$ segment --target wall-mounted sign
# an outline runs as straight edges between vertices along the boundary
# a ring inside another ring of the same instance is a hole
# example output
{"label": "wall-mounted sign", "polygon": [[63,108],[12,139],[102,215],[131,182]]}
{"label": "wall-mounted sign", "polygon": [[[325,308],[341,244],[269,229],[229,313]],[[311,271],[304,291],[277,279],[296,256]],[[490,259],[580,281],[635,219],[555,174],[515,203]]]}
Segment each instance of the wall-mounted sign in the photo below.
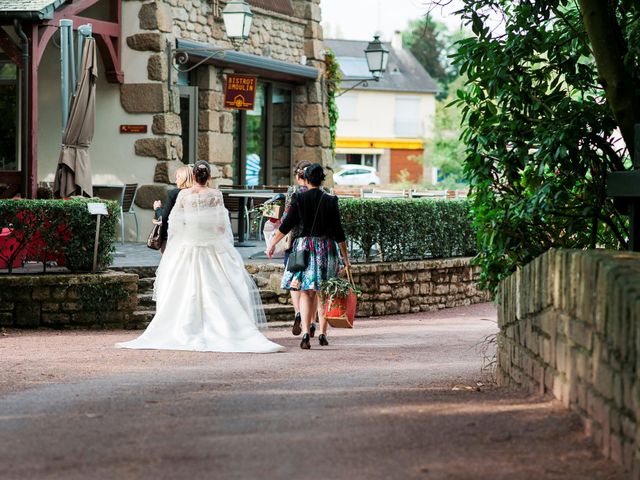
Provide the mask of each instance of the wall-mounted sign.
{"label": "wall-mounted sign", "polygon": [[254,106],[255,94],[257,86],[257,77],[248,75],[231,74],[227,75],[225,93],[225,108],[245,110],[252,110]]}
{"label": "wall-mounted sign", "polygon": [[147,133],[147,125],[120,125],[120,133]]}

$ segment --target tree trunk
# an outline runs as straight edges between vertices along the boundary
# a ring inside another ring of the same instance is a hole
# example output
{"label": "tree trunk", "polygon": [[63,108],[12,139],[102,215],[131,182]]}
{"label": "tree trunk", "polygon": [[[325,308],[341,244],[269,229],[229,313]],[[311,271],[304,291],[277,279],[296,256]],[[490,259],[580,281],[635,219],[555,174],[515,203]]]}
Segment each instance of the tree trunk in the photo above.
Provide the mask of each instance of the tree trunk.
{"label": "tree trunk", "polygon": [[[640,122],[640,98],[634,85],[634,80],[624,63],[624,57],[627,51],[623,36],[616,18],[615,2],[599,0],[578,0],[582,14],[583,22],[591,44],[601,82],[605,90],[606,96],[630,153],[634,152],[634,125]],[[640,159],[634,159],[637,163]]]}

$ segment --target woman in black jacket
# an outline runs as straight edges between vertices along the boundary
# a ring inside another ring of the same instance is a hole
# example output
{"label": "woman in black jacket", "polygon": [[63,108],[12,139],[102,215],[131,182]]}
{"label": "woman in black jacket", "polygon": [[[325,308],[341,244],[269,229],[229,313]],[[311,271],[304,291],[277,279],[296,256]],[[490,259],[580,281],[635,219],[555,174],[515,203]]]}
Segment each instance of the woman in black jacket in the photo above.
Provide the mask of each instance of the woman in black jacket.
{"label": "woman in black jacket", "polygon": [[[306,192],[299,194],[267,250],[267,254],[271,258],[278,242],[295,227],[299,226],[299,236],[293,240],[292,255],[296,252],[307,251],[307,264],[304,270],[291,272],[288,265],[282,280],[282,289],[300,291],[300,309],[302,318],[303,336],[300,348],[310,349],[310,324],[316,313],[318,304],[318,295],[322,282],[338,275],[340,265],[339,248],[345,267],[350,268],[345,236],[340,219],[337,197],[327,194],[319,188],[325,178],[323,167],[317,163],[305,168],[304,175],[308,188]],[[318,342],[323,346],[329,345],[326,337],[327,325],[325,318],[321,315],[320,322],[321,333]]]}

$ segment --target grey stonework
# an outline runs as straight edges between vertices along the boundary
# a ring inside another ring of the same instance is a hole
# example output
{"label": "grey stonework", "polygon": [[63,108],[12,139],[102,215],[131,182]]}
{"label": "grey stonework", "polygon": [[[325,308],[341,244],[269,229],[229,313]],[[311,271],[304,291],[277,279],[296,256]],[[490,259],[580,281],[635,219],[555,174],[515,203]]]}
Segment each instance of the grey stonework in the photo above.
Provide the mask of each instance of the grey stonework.
{"label": "grey stonework", "polygon": [[171,32],[173,26],[171,8],[167,5],[160,1],[145,3],[140,10],[138,17],[140,22],[140,28],[150,30],[158,30],[162,32]]}
{"label": "grey stonework", "polygon": [[[488,295],[484,292],[479,291],[476,284],[478,269],[469,265],[469,258],[449,259],[377,264],[353,265],[354,279],[365,291],[358,301],[357,317],[390,315],[403,312],[431,311],[449,307],[462,306],[488,301]],[[289,293],[280,289],[283,271],[282,263],[249,263],[244,266],[258,287],[267,322],[293,321],[293,309]],[[117,267],[120,270],[139,275],[138,287],[140,315],[138,322],[145,326],[155,314],[155,304],[151,300],[151,293],[156,271],[155,267]]]}
{"label": "grey stonework", "polygon": [[129,113],[160,113],[169,111],[169,93],[166,85],[161,83],[139,83],[137,84],[124,84],[120,86],[121,103],[125,111]]}
{"label": "grey stonework", "polygon": [[166,183],[158,183],[154,184],[146,184],[139,187],[136,194],[135,202],[136,206],[146,209],[152,209],[154,201],[160,199],[165,199],[167,195],[169,187]]}
{"label": "grey stonework", "polygon": [[[145,75],[150,80],[148,84],[122,85],[121,98],[124,109],[130,113],[154,113],[152,132],[157,136],[136,140],[135,149],[137,154],[154,157],[161,161],[182,159],[182,144],[177,142],[180,132],[177,89],[173,87],[173,101],[167,87],[168,71],[165,50],[167,44],[175,44],[175,38],[191,39],[221,48],[233,48],[224,31],[222,17],[213,18],[213,3],[200,0],[155,0],[141,3],[137,18],[140,31],[130,34],[126,39],[127,45],[134,50],[159,53],[149,56]],[[292,156],[294,164],[302,158],[328,165],[332,163],[324,77],[324,54],[321,21],[320,0],[292,0],[295,12],[291,17],[252,6],[254,15],[250,38],[239,49],[244,52],[298,64],[302,63],[320,69],[319,79],[294,88],[293,105],[295,119],[292,131]],[[233,139],[234,117],[231,111],[223,108],[223,94],[224,74],[221,68],[203,65],[194,72],[199,90],[198,159],[204,159],[217,167],[214,185],[232,184]],[[149,173],[148,182],[171,181],[165,167],[159,166]],[[174,82],[178,73],[173,72]]]}
{"label": "grey stonework", "polygon": [[[81,328],[140,328],[133,313],[137,304],[138,275],[118,272],[106,272],[94,274],[11,275],[0,276],[0,327],[31,328],[43,327],[68,329]],[[100,302],[99,307],[93,299],[82,298],[88,286],[95,286],[104,288],[115,287],[127,294],[121,299]]]}
{"label": "grey stonework", "polygon": [[[402,313],[413,313],[443,309],[485,302],[489,300],[488,294],[478,289],[477,284],[480,269],[471,266],[469,258],[445,259],[387,263],[358,264],[352,265],[354,282],[363,290],[359,299],[356,315],[360,317],[381,316]],[[284,267],[278,264],[247,264],[246,268],[262,291],[268,292],[282,304],[290,302],[289,292],[279,289]]]}
{"label": "grey stonework", "polygon": [[163,35],[159,33],[147,32],[149,33],[141,33],[132,35],[127,38],[127,45],[134,50],[143,51],[150,51],[159,52],[163,50],[164,46]]}
{"label": "grey stonework", "polygon": [[181,161],[175,160],[173,161],[159,162],[156,164],[156,168],[154,176],[154,182],[158,183],[162,183],[166,184],[175,183],[176,173],[177,169],[181,167],[186,166]]}
{"label": "grey stonework", "polygon": [[586,431],[600,447],[605,455],[628,468],[633,479],[640,479],[640,431],[637,424],[640,411],[639,369],[640,335],[640,253],[596,251],[550,250],[503,281],[500,285],[498,319],[500,330],[498,341],[498,379],[501,384],[518,387],[541,393],[550,392],[566,406],[578,412],[582,417]]}

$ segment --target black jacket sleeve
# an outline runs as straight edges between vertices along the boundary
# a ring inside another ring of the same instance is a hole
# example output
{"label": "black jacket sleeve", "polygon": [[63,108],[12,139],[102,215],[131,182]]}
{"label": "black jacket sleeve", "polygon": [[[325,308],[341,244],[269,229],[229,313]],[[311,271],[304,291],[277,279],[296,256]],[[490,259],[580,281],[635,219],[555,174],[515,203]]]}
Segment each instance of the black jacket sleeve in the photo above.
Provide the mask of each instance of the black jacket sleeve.
{"label": "black jacket sleeve", "polygon": [[170,191],[167,196],[166,202],[162,210],[162,224],[160,234],[161,240],[166,240],[168,237],[168,226],[169,216],[172,210],[175,205],[177,197],[180,191],[181,190],[177,188]]}
{"label": "black jacket sleeve", "polygon": [[338,197],[333,197],[332,202],[332,211],[331,218],[335,221],[332,229],[334,233],[334,240],[339,243],[346,241],[346,238],[342,224],[339,210],[339,206]]}
{"label": "black jacket sleeve", "polygon": [[300,221],[300,201],[292,201],[291,207],[288,212],[278,230],[285,235],[289,233]]}

